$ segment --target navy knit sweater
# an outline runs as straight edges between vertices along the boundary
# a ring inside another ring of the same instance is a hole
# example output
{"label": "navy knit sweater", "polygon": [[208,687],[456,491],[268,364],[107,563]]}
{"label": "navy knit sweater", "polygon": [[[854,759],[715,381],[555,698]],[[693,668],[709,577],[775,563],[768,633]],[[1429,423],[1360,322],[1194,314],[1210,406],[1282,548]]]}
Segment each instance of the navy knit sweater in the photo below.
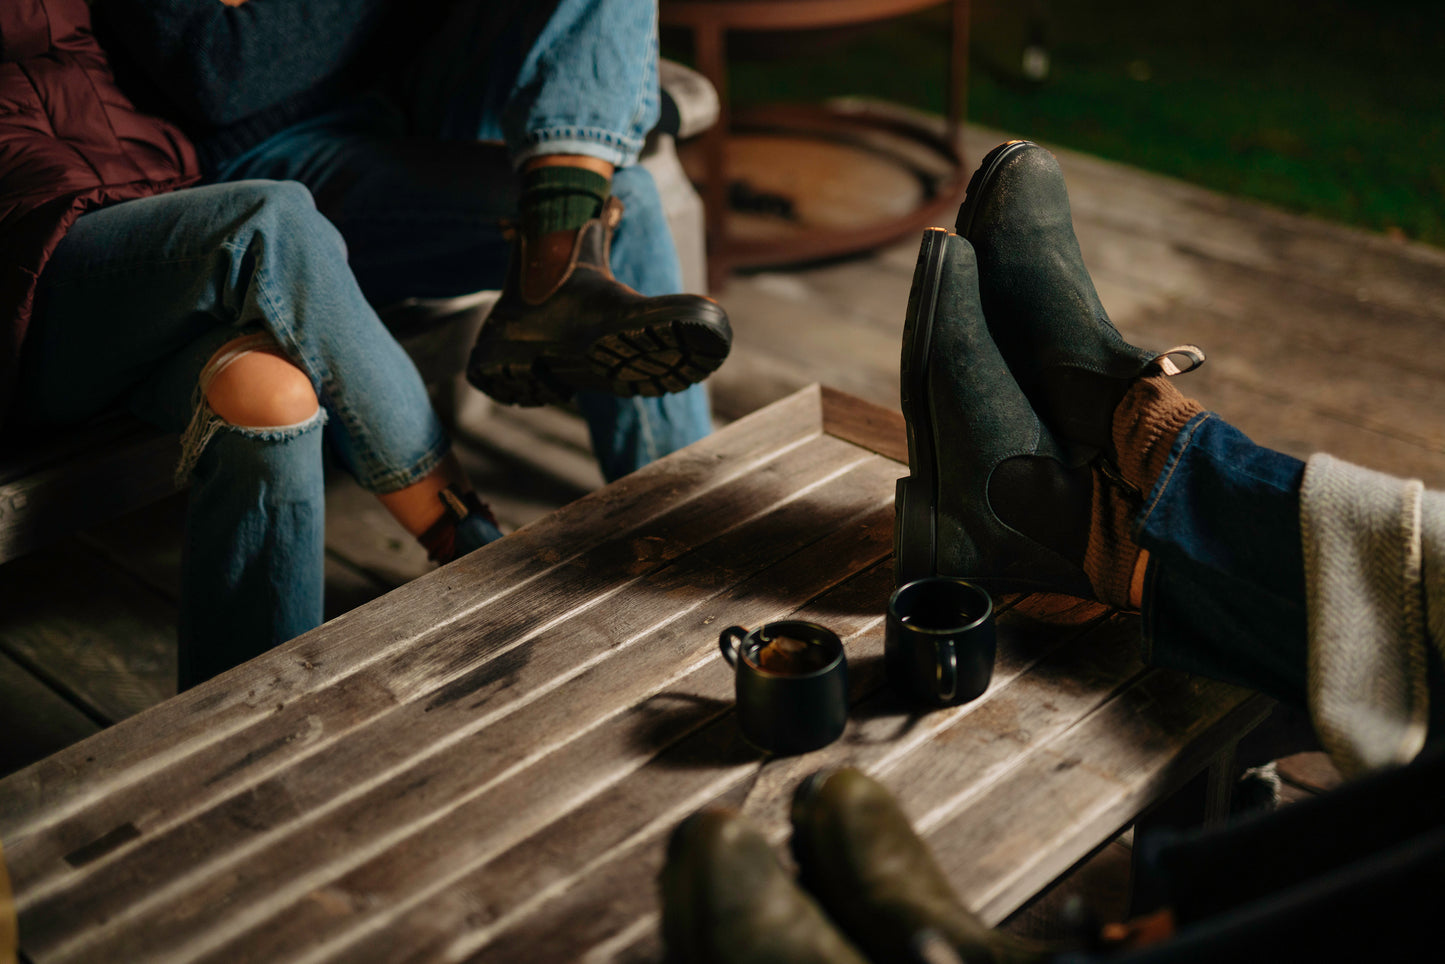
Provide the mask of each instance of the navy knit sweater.
{"label": "navy knit sweater", "polygon": [[441,0],[255,0],[232,7],[215,0],[93,0],[98,34],[110,53],[120,82],[146,108],[178,122],[192,137],[208,171],[287,126],[330,107],[350,93],[374,83],[409,54],[435,23]]}

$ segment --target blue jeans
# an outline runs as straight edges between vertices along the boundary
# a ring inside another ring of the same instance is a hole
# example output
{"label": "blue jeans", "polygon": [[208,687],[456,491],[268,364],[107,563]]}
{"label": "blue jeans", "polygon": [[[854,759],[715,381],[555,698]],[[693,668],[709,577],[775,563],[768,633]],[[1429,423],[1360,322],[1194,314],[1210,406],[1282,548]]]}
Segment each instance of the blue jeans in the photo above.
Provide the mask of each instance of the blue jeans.
{"label": "blue jeans", "polygon": [[[538,153],[579,153],[619,164],[612,191],[626,207],[611,248],[611,267],[619,281],[648,296],[681,292],[681,271],[660,197],[649,172],[633,163],[658,115],[656,4],[639,0],[564,0],[555,4],[459,3],[431,46],[393,76],[339,103],[330,111],[284,130],[219,167],[220,179],[265,178],[303,182],[346,240],[352,269],[371,303],[383,306],[411,297],[449,297],[503,287],[510,247],[503,228],[517,216],[516,164]],[[708,434],[712,423],[706,389],[700,385],[660,398],[620,398],[604,393],[579,393],[578,400],[605,478],[612,480]]]}
{"label": "blue jeans", "polygon": [[[363,487],[378,494],[398,490],[424,477],[447,452],[448,442],[413,363],[382,325],[345,264],[342,239],[299,184],[255,181],[203,187],[116,205],[80,217],[44,271],[21,365],[21,416],[33,429],[72,424],[119,406],[167,430],[189,433],[195,459],[188,504],[179,626],[182,689],[321,624],[323,616],[323,438]],[[254,331],[269,333],[289,360],[309,376],[322,406],[315,416],[297,425],[260,429],[236,427],[216,419],[197,392],[199,374],[221,344]]]}
{"label": "blue jeans", "polygon": [[453,139],[503,141],[515,167],[535,154],[583,154],[626,168],[636,162],[646,137],[659,119],[657,3],[653,0],[556,0],[528,3],[517,0],[471,0],[455,4],[429,46],[403,66],[392,86],[399,100],[408,106],[419,133]]}
{"label": "blue jeans", "polygon": [[[1445,789],[1445,747],[1435,745],[1406,767],[1377,772],[1323,795],[1216,830],[1136,839],[1135,845],[1159,884],[1179,926],[1176,938],[1133,952],[1061,954],[1055,964],[1160,964],[1260,957],[1269,948],[1288,946],[1299,959],[1430,960],[1439,954],[1438,928],[1433,917],[1445,871],[1445,827],[1441,826],[1439,801]],[[1135,536],[1150,555],[1142,604],[1143,627],[1150,663],[1241,684],[1302,708],[1306,706],[1307,632],[1300,509],[1304,462],[1256,444],[1211,412],[1192,418],[1179,434],[1136,523]],[[1442,690],[1438,661],[1431,659],[1432,696]]]}
{"label": "blue jeans", "polygon": [[1300,460],[1257,445],[1212,412],[1196,415],[1177,436],[1167,462],[1136,523],[1137,543],[1150,553],[1142,605],[1144,637],[1151,663],[1243,685],[1299,707],[1305,707],[1307,657],[1304,572],[1300,530],[1300,490],[1305,466]]}

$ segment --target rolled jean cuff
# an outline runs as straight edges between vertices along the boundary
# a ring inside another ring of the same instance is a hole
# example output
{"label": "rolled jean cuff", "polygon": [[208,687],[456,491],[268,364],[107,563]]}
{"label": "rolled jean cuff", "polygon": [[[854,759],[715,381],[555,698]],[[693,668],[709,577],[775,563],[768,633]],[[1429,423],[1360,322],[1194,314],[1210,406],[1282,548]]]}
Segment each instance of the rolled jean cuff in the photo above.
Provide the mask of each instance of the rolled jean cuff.
{"label": "rolled jean cuff", "polygon": [[1297,459],[1258,445],[1213,413],[1204,411],[1187,422],[1174,441],[1168,459],[1135,524],[1137,543],[1150,554],[1141,609],[1146,656],[1150,663],[1246,686],[1303,708],[1306,658],[1303,563],[1299,525],[1299,494],[1304,464]]}
{"label": "rolled jean cuff", "polygon": [[419,481],[431,473],[451,450],[451,440],[443,435],[439,440],[428,446],[418,458],[405,467],[392,468],[383,472],[358,474],[356,479],[363,489],[375,495],[386,495],[403,489]]}
{"label": "rolled jean cuff", "polygon": [[526,141],[513,147],[512,155],[514,166],[519,168],[533,157],[559,154],[588,156],[611,163],[616,167],[627,167],[637,162],[645,141],[600,128],[564,127],[530,132]]}

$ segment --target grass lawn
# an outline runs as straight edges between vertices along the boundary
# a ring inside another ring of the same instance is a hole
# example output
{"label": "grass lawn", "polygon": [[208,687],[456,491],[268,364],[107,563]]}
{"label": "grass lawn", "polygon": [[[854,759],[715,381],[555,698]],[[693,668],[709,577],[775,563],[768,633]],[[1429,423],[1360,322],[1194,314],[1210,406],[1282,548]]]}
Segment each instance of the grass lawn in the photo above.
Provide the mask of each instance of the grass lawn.
{"label": "grass lawn", "polygon": [[[1326,0],[1294,5],[1257,0],[1216,0],[1017,3],[975,0],[968,108],[970,120],[1331,220],[1445,246],[1445,7],[1437,0]],[[946,10],[942,7],[899,20],[833,35],[783,35],[778,41],[737,35],[730,39],[733,102],[821,99],[842,94],[877,96],[941,113],[947,49]],[[1041,32],[1051,67],[1043,82],[1025,81],[1019,67],[1027,39]],[[686,61],[686,39],[666,34],[665,53]]]}

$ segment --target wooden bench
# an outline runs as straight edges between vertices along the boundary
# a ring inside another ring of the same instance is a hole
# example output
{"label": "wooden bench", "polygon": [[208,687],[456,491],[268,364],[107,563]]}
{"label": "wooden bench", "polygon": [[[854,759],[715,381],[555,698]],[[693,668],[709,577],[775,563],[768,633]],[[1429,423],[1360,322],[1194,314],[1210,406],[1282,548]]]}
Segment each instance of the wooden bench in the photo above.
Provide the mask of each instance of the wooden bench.
{"label": "wooden bench", "polygon": [[[0,781],[0,837],[14,884],[22,951],[29,961],[640,961],[660,958],[655,884],[668,834],[681,818],[707,804],[738,806],[781,844],[793,787],[816,768],[850,763],[875,775],[897,794],[966,902],[996,923],[1221,757],[1268,711],[1268,700],[1235,687],[1143,666],[1135,618],[1049,596],[1000,600],[998,664],[988,693],[961,708],[918,714],[899,704],[882,678],[882,611],[892,586],[893,482],[907,470],[903,423],[898,414],[816,386],[799,392],[271,652]],[[732,710],[732,674],[716,652],[719,629],[792,616],[832,626],[846,642],[853,707],[841,740],[803,757],[769,758],[743,743]]]}
{"label": "wooden bench", "polygon": [[[112,413],[73,429],[35,440],[0,436],[0,564],[64,536],[144,506],[177,491],[172,477],[179,458],[178,440],[122,413]],[[719,109],[717,93],[700,74],[666,60],[661,65],[665,117],[651,135],[641,161],[655,178],[683,268],[684,291],[706,292],[707,277],[702,200],[688,180],[677,157],[675,141],[695,136],[715,123]],[[476,333],[499,293],[480,292],[455,299],[415,299],[382,309],[382,317],[416,361],[426,381],[435,388],[443,419],[474,418],[486,408],[485,399],[458,379]]]}

